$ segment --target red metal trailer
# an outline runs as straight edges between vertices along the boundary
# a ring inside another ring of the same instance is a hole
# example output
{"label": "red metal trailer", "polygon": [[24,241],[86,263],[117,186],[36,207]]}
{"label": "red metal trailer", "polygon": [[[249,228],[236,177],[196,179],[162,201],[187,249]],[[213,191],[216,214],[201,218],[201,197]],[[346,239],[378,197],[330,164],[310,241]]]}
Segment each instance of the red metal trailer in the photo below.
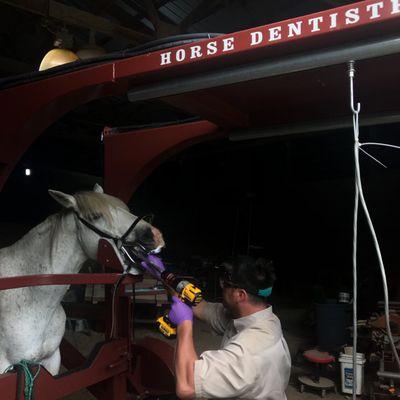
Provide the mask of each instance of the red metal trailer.
{"label": "red metal trailer", "polygon": [[[0,93],[3,127],[0,133],[0,189],[24,153],[46,128],[64,114],[80,105],[101,97],[126,93],[131,102],[160,98],[176,107],[201,117],[200,121],[130,132],[119,132],[111,127],[104,128],[105,168],[104,172],[106,191],[127,201],[138,186],[154,168],[171,155],[194,143],[226,136],[238,140],[334,129],[350,126],[352,122],[348,104],[347,62],[355,59],[357,72],[357,96],[363,103],[362,124],[400,122],[400,104],[397,75],[400,58],[400,0],[367,0],[313,14],[179,46],[125,58],[98,60],[92,65],[71,65],[71,70],[58,69],[45,73],[34,74],[29,81],[9,83]],[[121,296],[118,317],[120,323],[119,335],[103,344],[92,363],[64,376],[52,377],[45,373],[39,376],[35,392],[39,399],[59,398],[87,386],[98,398],[128,399],[127,381],[140,396],[173,392],[173,379],[171,369],[172,353],[156,341],[134,344],[132,340],[132,322],[128,317],[132,306],[130,298]],[[97,283],[114,283],[118,275],[66,276],[35,277],[0,279],[0,289],[34,284]],[[0,389],[4,399],[15,399],[16,379],[14,373],[0,376]],[[82,356],[64,343],[62,357],[65,366],[72,368],[83,362]],[[134,278],[124,283],[135,284]],[[155,368],[159,373],[155,380]]]}

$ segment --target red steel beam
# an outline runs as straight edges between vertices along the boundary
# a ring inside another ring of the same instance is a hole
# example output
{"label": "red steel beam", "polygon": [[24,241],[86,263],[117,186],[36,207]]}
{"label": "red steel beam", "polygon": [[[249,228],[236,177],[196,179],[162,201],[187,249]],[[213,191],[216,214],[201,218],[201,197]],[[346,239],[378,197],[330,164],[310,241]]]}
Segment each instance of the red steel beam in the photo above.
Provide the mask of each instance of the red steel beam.
{"label": "red steel beam", "polygon": [[[369,26],[373,35],[381,35],[384,27],[391,26],[391,32],[397,32],[396,22],[400,19],[400,5],[398,0],[367,0],[285,21],[271,24],[171,49],[158,51],[89,67],[79,70],[13,87],[0,91],[0,107],[2,114],[2,128],[0,132],[0,189],[23,154],[45,129],[64,114],[80,105],[102,97],[120,94],[132,89],[139,83],[143,85],[151,81],[167,79],[177,75],[182,76],[211,69],[222,68],[262,58],[272,54],[270,50],[280,48],[292,52],[297,51],[311,39],[334,37],[336,33],[351,32],[353,38],[355,32]],[[320,40],[319,46],[327,45]],[[301,35],[295,31],[301,28]],[[319,45],[314,39],[313,45]]]}
{"label": "red steel beam", "polygon": [[[60,349],[61,355],[62,365],[70,371],[78,368],[83,366],[86,362],[86,358],[70,343],[64,338],[63,338],[60,345]],[[104,398],[104,384],[105,383],[101,382],[87,388],[97,399]]]}
{"label": "red steel beam", "polygon": [[205,91],[201,91],[194,93],[190,93],[162,98],[162,101],[180,109],[207,120],[223,128],[230,128],[247,127],[249,124],[249,115],[223,100]]}
{"label": "red steel beam", "polygon": [[225,137],[227,133],[219,130],[217,126],[207,121],[189,123],[122,133],[112,133],[112,129],[104,132],[105,186],[106,192],[128,201],[136,188],[148,175],[152,170],[162,162],[183,149],[196,143],[212,138]]}
{"label": "red steel beam", "polygon": [[[126,378],[125,374],[128,369],[129,360],[126,340],[114,340],[104,344],[99,351],[92,364],[87,368],[82,370],[53,377],[42,367],[34,386],[34,397],[41,400],[49,400],[60,399],[75,392],[111,378],[122,374]],[[16,374],[12,373],[0,374],[0,391],[2,400],[15,400],[16,396]],[[105,397],[109,400],[116,400],[117,397]]]}
{"label": "red steel beam", "polygon": [[[147,337],[134,344],[132,353],[134,357],[133,363],[134,367],[133,373],[127,376],[136,391],[141,395],[149,392],[153,395],[163,395],[175,393],[175,389],[174,368],[173,363],[175,349],[163,341],[155,338]],[[153,379],[156,375],[157,379]]]}
{"label": "red steel beam", "polygon": [[[105,273],[91,274],[49,274],[31,275],[7,277],[0,278],[0,290],[14,289],[17,288],[33,286],[60,285],[92,284],[115,284],[121,275],[113,273]],[[142,276],[135,276],[129,275],[122,281],[122,285],[133,284],[142,280]]]}

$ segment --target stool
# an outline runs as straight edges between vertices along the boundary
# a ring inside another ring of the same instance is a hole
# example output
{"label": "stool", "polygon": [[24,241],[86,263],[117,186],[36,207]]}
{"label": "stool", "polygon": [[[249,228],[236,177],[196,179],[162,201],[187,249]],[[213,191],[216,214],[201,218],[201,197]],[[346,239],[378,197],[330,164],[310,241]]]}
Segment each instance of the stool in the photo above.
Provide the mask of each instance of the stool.
{"label": "stool", "polygon": [[325,397],[327,390],[334,390],[336,394],[336,388],[335,383],[331,380],[327,378],[320,376],[321,366],[329,364],[335,360],[335,357],[327,352],[323,352],[316,349],[312,349],[304,352],[303,355],[307,360],[315,365],[314,373],[311,375],[303,375],[298,377],[300,385],[300,392],[303,393],[306,387],[308,387],[322,391],[321,392],[321,397]]}

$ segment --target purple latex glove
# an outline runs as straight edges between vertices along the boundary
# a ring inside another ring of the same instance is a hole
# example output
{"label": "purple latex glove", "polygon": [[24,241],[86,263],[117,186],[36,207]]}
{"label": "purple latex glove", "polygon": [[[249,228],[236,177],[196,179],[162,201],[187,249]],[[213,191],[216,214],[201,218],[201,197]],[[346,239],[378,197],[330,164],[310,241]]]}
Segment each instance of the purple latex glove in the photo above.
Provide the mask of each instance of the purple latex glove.
{"label": "purple latex glove", "polygon": [[172,304],[171,309],[168,314],[168,317],[171,322],[177,326],[178,326],[186,320],[193,321],[193,313],[192,308],[188,306],[185,304],[175,296],[173,296],[172,299]]}
{"label": "purple latex glove", "polygon": [[[156,279],[160,279],[161,277],[161,273],[165,271],[165,267],[161,259],[158,257],[154,255],[149,255],[147,259],[149,261],[147,262],[143,261],[142,260],[141,265],[145,271],[146,271]],[[151,266],[149,263],[154,264],[157,268]]]}

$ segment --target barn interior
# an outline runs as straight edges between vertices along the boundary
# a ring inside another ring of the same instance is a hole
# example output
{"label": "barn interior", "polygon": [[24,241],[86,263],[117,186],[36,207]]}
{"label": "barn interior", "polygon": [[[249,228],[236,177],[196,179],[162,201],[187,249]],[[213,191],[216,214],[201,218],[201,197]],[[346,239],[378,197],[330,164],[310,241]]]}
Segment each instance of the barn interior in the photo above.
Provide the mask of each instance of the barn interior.
{"label": "barn interior", "polygon": [[[340,65],[219,88],[206,92],[229,106],[234,113],[223,115],[229,136],[191,146],[162,163],[137,187],[128,205],[136,215],[154,214],[154,224],[162,230],[167,244],[162,254],[164,260],[182,274],[193,276],[202,285],[207,299],[218,302],[221,298],[217,267],[222,260],[230,255],[245,254],[273,259],[277,276],[271,301],[287,335],[294,365],[288,399],[311,399],[316,395],[298,392],[298,371],[313,369],[301,356],[303,350],[328,341],[329,318],[321,317],[321,305],[339,305],[339,293],[352,293],[353,210],[354,204],[354,142],[348,98],[347,66]],[[229,33],[351,3],[339,0],[265,2],[252,0],[206,1],[132,1],[0,1],[0,73],[5,85],[20,74],[36,72],[46,52],[52,49],[54,40],[59,38],[76,53],[86,47],[104,54],[118,52],[176,34]],[[9,245],[59,207],[48,195],[49,188],[71,193],[92,188],[94,184],[103,182],[105,148],[102,135],[104,126],[117,127],[120,131],[196,121],[210,115],[210,110],[197,112],[182,101],[160,98],[135,101],[128,94],[94,100],[76,108],[51,125],[28,150],[13,171],[0,194],[1,246]],[[400,216],[398,206],[400,167],[400,154],[397,149],[375,148],[360,156],[361,169],[365,195],[381,247],[388,279],[391,309],[396,310],[400,296],[397,244]],[[356,96],[362,105],[360,137],[363,142],[380,142],[400,146],[395,67],[398,55],[361,63],[357,71]],[[383,289],[374,245],[365,217],[361,214],[358,238],[358,308],[360,322],[382,314]],[[370,395],[370,385],[377,381],[376,371],[379,367],[377,344],[367,329],[360,341],[358,351],[367,355],[365,397]],[[201,325],[195,336],[202,350],[219,345]],[[345,338],[343,344],[351,345],[351,311],[348,303],[344,315],[346,330],[334,333]],[[334,368],[324,372],[340,386],[340,364],[337,357]],[[151,325],[138,323],[138,334],[159,335]],[[138,303],[139,316],[160,311]],[[243,114],[251,116],[251,129],[239,125]],[[342,349],[329,342],[326,347],[338,356]],[[57,14],[57,6],[68,10],[67,18]],[[85,335],[76,332],[74,337],[88,345]],[[328,398],[344,398],[344,394],[329,393]],[[90,398],[87,392],[71,399]],[[397,391],[397,384],[393,381],[389,386]]]}

